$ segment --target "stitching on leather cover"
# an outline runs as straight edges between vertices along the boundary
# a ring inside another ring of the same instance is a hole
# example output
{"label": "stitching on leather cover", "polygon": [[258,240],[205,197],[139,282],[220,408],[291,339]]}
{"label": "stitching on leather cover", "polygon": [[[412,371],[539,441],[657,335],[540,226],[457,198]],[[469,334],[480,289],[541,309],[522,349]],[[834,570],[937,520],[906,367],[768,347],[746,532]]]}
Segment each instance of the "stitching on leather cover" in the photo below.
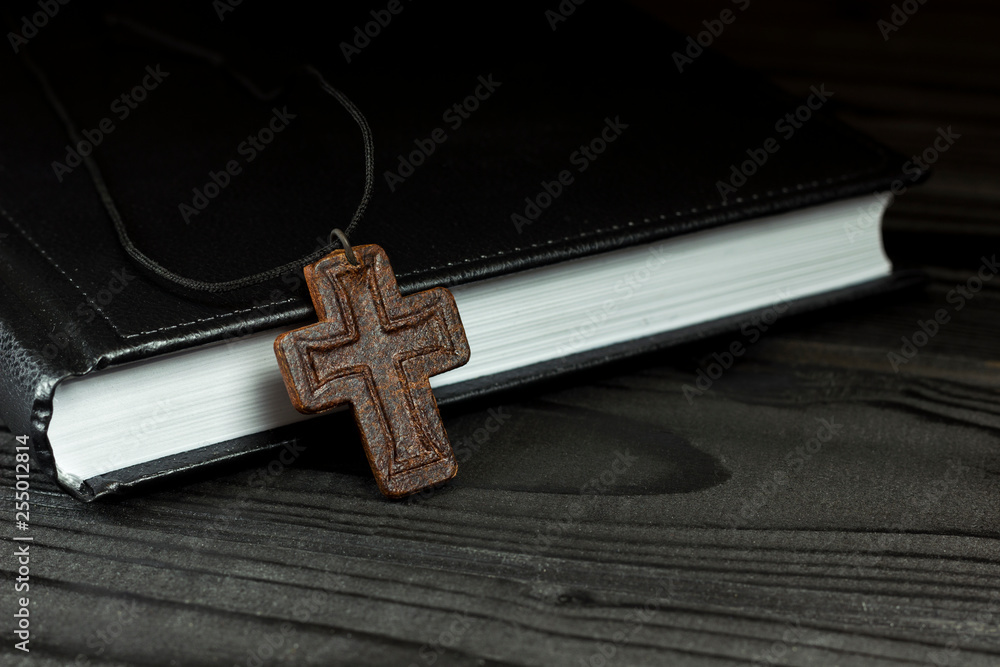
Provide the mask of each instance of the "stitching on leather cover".
{"label": "stitching on leather cover", "polygon": [[[545,241],[502,251],[492,254],[481,255],[455,262],[450,262],[428,268],[397,274],[397,278],[407,277],[434,270],[466,265],[478,261],[492,259],[508,254],[520,252],[577,239],[581,240],[613,231],[617,231],[627,226],[634,226],[634,220],[623,224],[617,224],[583,233]],[[883,158],[878,167],[851,173],[835,178],[828,178],[821,181],[814,181],[781,188],[780,192],[784,194],[789,192],[793,189],[804,191],[846,180],[876,171],[884,165],[884,151]],[[728,201],[717,205],[710,205],[700,208],[674,211],[672,215],[677,216],[687,214],[695,214],[703,210],[711,210],[715,208],[725,208],[731,205]],[[765,197],[772,198],[778,191],[769,190],[764,193]],[[694,227],[696,223],[690,223],[679,227],[681,231]],[[738,197],[732,202],[738,204],[748,200],[744,197]],[[659,214],[656,219],[665,220],[671,214]],[[652,218],[644,218],[644,223],[652,222]],[[759,199],[759,195],[753,195],[752,199]]]}
{"label": "stitching on leather cover", "polygon": [[[781,188],[780,192],[784,194],[794,189],[800,191],[814,189],[821,185],[827,185],[876,172],[884,166],[887,160],[886,153],[882,146],[871,140],[866,136],[839,122],[831,122],[823,118],[824,124],[849,139],[866,145],[881,157],[877,165],[820,181],[815,180]],[[467,258],[457,262],[450,262],[413,271],[397,274],[397,278],[407,277],[429,271],[460,266],[577,239],[581,240],[634,225],[634,220],[591,231],[504,250],[496,253]],[[129,334],[123,333],[104,311],[95,303],[91,304],[121,339],[129,339],[229,317],[262,308],[285,304],[294,301],[293,297],[280,301],[276,301],[244,309],[235,310],[187,322]],[[54,260],[11,216],[6,210],[0,207],[3,214],[15,227],[80,293],[89,299],[89,295]],[[718,205],[709,205],[699,208],[673,211],[672,216],[681,216],[687,213],[693,215],[700,211],[731,206],[730,202],[723,202]],[[769,190],[764,193],[765,198],[772,198],[780,191]],[[695,227],[694,223],[679,226],[681,231]],[[737,197],[733,202],[737,204],[746,201],[746,197]],[[657,219],[664,220],[672,214],[658,214]],[[644,223],[652,222],[653,218],[643,218]],[[756,193],[751,199],[760,199]]]}
{"label": "stitching on leather cover", "polygon": [[[880,171],[887,164],[887,154],[884,147],[860,132],[842,122],[817,115],[816,120],[829,129],[837,132],[847,140],[862,144],[880,157],[878,163],[868,167],[834,177],[829,177],[820,181],[816,180],[783,187],[778,190],[768,190],[763,194],[767,198],[773,198],[779,191],[785,195],[794,189],[801,191],[817,188],[820,184],[831,185],[839,181],[845,181]],[[583,239],[621,229],[625,226],[634,226],[634,220],[623,224],[619,223],[608,227],[558,239],[553,239],[492,254],[475,257],[409,272],[397,274],[397,278],[407,277],[428,271],[465,265],[478,261],[496,258],[506,254],[520,252],[577,239]],[[693,215],[702,210],[711,210],[730,206],[730,202],[723,202],[717,205],[707,205],[701,208],[674,211],[672,215],[676,217],[687,213]],[[746,201],[746,197],[737,197],[733,202],[737,204]],[[658,214],[657,219],[664,220],[672,214]],[[680,225],[680,230],[690,229],[694,224]],[[755,200],[761,199],[757,193],[750,197]],[[644,223],[652,222],[652,218],[643,218]]]}
{"label": "stitching on leather cover", "polygon": [[[634,226],[633,221],[624,224],[617,224],[591,231],[501,251],[491,254],[468,258],[457,262],[450,262],[418,270],[397,274],[397,278],[407,277],[428,271],[465,265],[480,261],[577,239],[583,239],[621,229],[625,226]],[[103,318],[121,338],[128,339],[171,330],[200,323],[212,321],[255,310],[292,302],[294,298],[283,299],[245,309],[235,310],[187,322],[129,334],[123,333],[107,315],[96,304],[92,304]],[[0,206],[0,210],[22,235],[82,294],[89,299],[89,295],[19,226],[5,209]],[[885,152],[876,144],[877,151],[883,158],[877,166],[822,181],[823,185],[829,185],[839,181],[845,181],[861,175],[875,172],[885,164]],[[673,211],[672,215],[696,214],[702,210],[730,207],[730,202],[724,202],[717,205],[708,205],[704,207]],[[788,193],[792,189],[803,190],[816,189],[822,182],[815,180],[779,189],[781,193]],[[768,190],[763,194],[768,198],[774,197],[778,191]],[[737,197],[733,202],[737,204],[744,202],[747,198]],[[660,214],[656,219],[665,220],[671,214]],[[680,226],[682,230],[694,226],[694,223]],[[643,222],[651,222],[652,218],[645,218]],[[753,199],[760,198],[754,194]]]}
{"label": "stitching on leather cover", "polygon": [[129,334],[120,334],[124,338],[132,338],[144,335],[152,334],[201,323],[248,312],[273,306],[292,302],[296,300],[293,296],[282,301],[277,301],[266,304],[257,305],[251,308],[229,311],[225,313],[214,315],[209,317],[196,319],[191,321],[150,330]]}
{"label": "stitching on leather cover", "polygon": [[0,206],[0,212],[29,243],[82,295],[88,300],[93,309],[97,311],[98,313],[119,336],[128,336],[120,331],[116,325],[109,317],[81,286],[77,283],[65,272],[48,252],[39,244],[34,239],[12,216],[6,209]]}
{"label": "stitching on leather cover", "polygon": [[166,331],[248,312],[261,308],[284,304],[294,301],[294,297],[283,300],[239,310],[229,311],[225,313],[150,330],[129,334],[122,332],[111,318],[104,312],[99,303],[90,296],[84,288],[75,281],[60,266],[55,260],[12,216],[6,209],[0,206],[0,212],[25,239],[87,300],[89,305],[102,317],[120,338],[125,339]]}

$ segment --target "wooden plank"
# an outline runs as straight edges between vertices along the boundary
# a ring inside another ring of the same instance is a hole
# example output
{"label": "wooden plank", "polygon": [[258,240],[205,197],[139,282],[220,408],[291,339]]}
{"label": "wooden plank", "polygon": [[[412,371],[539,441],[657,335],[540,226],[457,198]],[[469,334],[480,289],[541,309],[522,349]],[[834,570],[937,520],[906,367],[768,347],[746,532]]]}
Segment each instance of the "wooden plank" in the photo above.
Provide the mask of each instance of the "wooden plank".
{"label": "wooden plank", "polygon": [[[625,373],[618,367],[511,403],[447,414],[452,440],[469,445],[495,414],[504,422],[463,464],[463,474],[446,489],[408,503],[383,501],[358,458],[347,460],[327,444],[327,432],[351,433],[347,419],[330,418],[296,462],[259,489],[247,481],[268,464],[193,479],[180,487],[115,503],[79,504],[35,478],[33,587],[38,641],[65,656],[92,655],[94,644],[116,661],[156,664],[226,664],[274,641],[275,663],[406,664],[473,664],[478,658],[521,664],[577,664],[604,649],[620,664],[727,664],[770,656],[779,664],[826,664],[837,659],[875,664],[923,664],[954,639],[964,665],[993,664],[1000,653],[1000,636],[988,630],[1000,616],[1000,566],[996,554],[1000,411],[996,406],[1000,352],[995,291],[971,302],[901,374],[894,374],[884,355],[933,308],[956,276],[947,273],[903,302],[891,296],[786,322],[762,338],[705,393],[689,401],[684,393],[730,336],[661,353]],[[105,646],[99,638],[118,622],[123,630]],[[10,456],[3,461],[3,484],[12,486]],[[822,420],[834,424],[827,443]]]}
{"label": "wooden plank", "polygon": [[[998,58],[992,43],[996,4],[978,0],[930,4],[886,44],[874,30],[886,7],[854,2],[799,3],[783,0],[756,3],[716,46],[743,64],[762,69],[793,93],[825,79],[842,91],[836,110],[850,122],[903,152],[920,150],[938,125],[961,123],[966,134],[926,187],[899,198],[887,220],[887,245],[895,261],[930,270],[926,286],[782,321],[754,340],[737,332],[444,413],[462,470],[455,483],[411,501],[386,502],[376,490],[347,415],[320,419],[289,467],[270,455],[166,483],[141,496],[83,506],[37,475],[32,478],[32,654],[26,658],[5,641],[0,650],[5,665],[340,665],[730,665],[735,664],[996,665],[1000,659],[1000,525],[996,516],[1000,491],[1000,280],[990,281],[960,308],[949,298],[997,249]],[[943,307],[950,318],[897,372],[890,357]],[[691,30],[718,12],[719,5],[670,3],[667,20]],[[748,350],[701,393],[697,382],[734,339]],[[0,485],[12,495],[12,434],[3,433]],[[9,555],[0,567],[12,580],[17,565]]]}

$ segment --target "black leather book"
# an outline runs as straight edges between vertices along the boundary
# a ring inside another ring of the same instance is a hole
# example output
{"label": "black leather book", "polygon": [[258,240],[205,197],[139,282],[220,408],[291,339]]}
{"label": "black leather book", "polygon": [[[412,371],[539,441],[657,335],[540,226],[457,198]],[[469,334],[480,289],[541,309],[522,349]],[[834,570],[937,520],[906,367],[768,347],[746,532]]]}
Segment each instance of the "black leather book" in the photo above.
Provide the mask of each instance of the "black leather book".
{"label": "black leather book", "polygon": [[[875,195],[903,176],[902,159],[831,117],[837,94],[820,80],[806,98],[792,98],[710,51],[679,62],[688,38],[625,6],[593,0],[555,24],[542,8],[394,4],[395,12],[346,3],[336,21],[276,7],[239,6],[220,21],[211,2],[172,7],[169,15],[126,15],[72,5],[2,63],[5,97],[0,113],[0,414],[13,431],[30,435],[36,458],[76,497],[87,500],[174,472],[292,440],[303,417],[290,408],[270,345],[278,333],[315,320],[300,271],[219,296],[191,293],[149,274],[128,259],[79,152],[91,152],[137,246],[175,273],[207,281],[234,279],[303,257],[327,242],[328,231],[349,221],[363,184],[362,142],[356,124],[298,65],[308,60],[364,112],[374,132],[377,170],[374,198],[352,241],[384,246],[404,294],[439,284],[453,288],[472,348],[471,363],[432,380],[439,402],[459,400],[735,327],[759,313],[810,308],[882,289],[893,276],[881,248],[879,222],[886,199]],[[75,147],[23,56],[42,71],[88,143]]]}

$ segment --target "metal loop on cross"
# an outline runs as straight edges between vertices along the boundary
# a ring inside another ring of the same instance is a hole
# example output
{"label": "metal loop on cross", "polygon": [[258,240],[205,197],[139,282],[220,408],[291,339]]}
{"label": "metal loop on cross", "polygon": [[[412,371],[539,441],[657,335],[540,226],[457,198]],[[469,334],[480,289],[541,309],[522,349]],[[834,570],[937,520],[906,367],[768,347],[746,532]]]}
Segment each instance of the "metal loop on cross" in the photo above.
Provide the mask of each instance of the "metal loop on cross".
{"label": "metal loop on cross", "polygon": [[351,245],[348,241],[346,236],[342,230],[338,228],[336,228],[331,231],[329,238],[330,244],[334,243],[335,237],[344,250],[347,260],[353,265],[358,265],[359,263]]}

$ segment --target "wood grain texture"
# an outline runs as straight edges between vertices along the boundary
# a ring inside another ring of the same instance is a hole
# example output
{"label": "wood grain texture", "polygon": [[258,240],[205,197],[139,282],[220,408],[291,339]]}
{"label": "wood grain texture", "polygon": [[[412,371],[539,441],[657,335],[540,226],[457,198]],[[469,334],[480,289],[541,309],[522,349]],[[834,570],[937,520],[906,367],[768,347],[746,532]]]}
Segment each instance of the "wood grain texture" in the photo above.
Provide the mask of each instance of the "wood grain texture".
{"label": "wood grain texture", "polygon": [[[887,245],[896,263],[929,270],[927,286],[780,321],[754,341],[737,332],[444,414],[463,474],[441,490],[390,503],[380,496],[353,434],[332,450],[327,433],[355,433],[347,415],[321,417],[285,463],[274,453],[115,502],[76,503],[43,477],[33,477],[33,649],[29,659],[12,651],[8,634],[0,648],[0,662],[17,665],[171,665],[739,665],[1000,665],[1000,278],[991,279],[959,308],[953,296],[998,248],[1000,56],[993,45],[997,9],[987,2],[928,3],[887,43],[875,27],[891,3],[758,1],[715,44],[739,62],[766,71],[793,92],[826,80],[842,117],[905,153],[921,151],[938,126],[953,124],[965,134],[928,184],[900,198],[889,215]],[[897,372],[890,359],[942,308],[950,318]],[[688,391],[734,339],[749,349],[703,393]],[[672,22],[693,31],[720,6],[671,3]],[[5,497],[13,495],[12,438],[6,433],[0,465]],[[17,566],[8,554],[0,563],[9,578]],[[4,593],[4,634],[13,602]]]}

